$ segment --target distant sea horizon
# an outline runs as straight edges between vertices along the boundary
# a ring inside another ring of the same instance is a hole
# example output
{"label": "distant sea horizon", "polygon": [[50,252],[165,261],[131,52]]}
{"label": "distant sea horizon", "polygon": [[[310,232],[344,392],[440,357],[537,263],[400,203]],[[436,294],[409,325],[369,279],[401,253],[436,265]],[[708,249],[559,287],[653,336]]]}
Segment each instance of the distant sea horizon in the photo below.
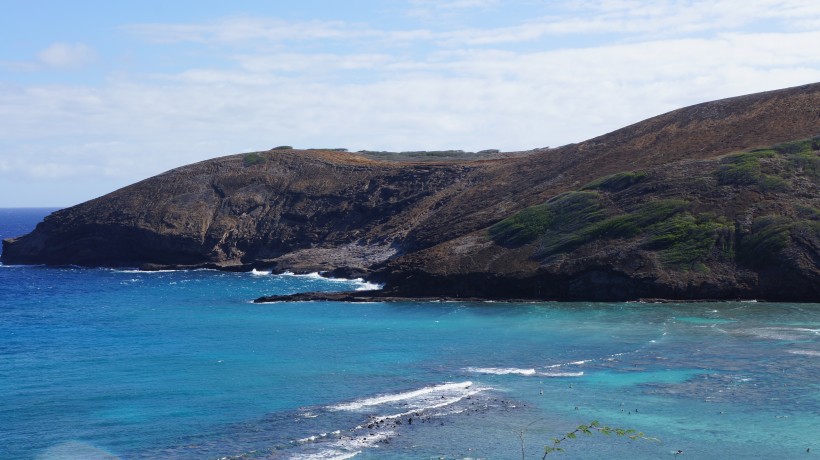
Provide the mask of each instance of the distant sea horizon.
{"label": "distant sea horizon", "polygon": [[[236,273],[205,270],[146,272],[124,269],[0,265],[0,458],[29,459],[409,459],[540,458],[552,439],[594,420],[609,426],[638,430],[659,441],[634,440],[597,434],[564,441],[565,453],[548,455],[566,459],[670,458],[804,458],[820,450],[820,304],[733,302],[675,304],[560,302],[521,303],[460,302],[339,303],[321,302],[254,304],[251,300],[262,295],[370,288],[363,280],[326,279],[318,275],[276,275],[263,271]],[[54,208],[0,208],[0,238],[25,234]]]}

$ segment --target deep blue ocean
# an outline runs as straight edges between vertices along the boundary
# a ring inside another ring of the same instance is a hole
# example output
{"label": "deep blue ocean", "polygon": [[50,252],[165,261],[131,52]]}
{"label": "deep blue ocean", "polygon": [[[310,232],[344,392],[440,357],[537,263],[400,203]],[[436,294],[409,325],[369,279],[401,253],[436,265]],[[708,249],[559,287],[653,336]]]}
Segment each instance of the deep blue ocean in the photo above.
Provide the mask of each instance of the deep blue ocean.
{"label": "deep blue ocean", "polygon": [[[777,304],[749,302],[674,304],[612,303],[500,303],[424,302],[352,304],[325,302],[254,304],[249,301],[261,295],[312,290],[346,290],[365,287],[362,281],[329,280],[322,277],[209,271],[142,272],[129,270],[0,266],[0,459],[344,459],[515,459],[524,458],[541,458],[552,438],[588,421],[639,430],[660,441],[634,440],[598,434],[565,441],[566,452],[550,454],[547,458],[584,459],[640,459],[815,458],[820,456],[820,304]],[[0,210],[0,237],[28,233],[48,210]]]}

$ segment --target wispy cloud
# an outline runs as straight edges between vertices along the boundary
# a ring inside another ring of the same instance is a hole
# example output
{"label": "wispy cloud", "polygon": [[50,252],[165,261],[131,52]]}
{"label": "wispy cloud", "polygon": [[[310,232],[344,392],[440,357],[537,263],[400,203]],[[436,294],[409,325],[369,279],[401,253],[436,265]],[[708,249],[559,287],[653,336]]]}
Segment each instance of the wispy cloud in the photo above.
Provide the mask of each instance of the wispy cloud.
{"label": "wispy cloud", "polygon": [[[106,75],[101,84],[0,84],[0,178],[46,183],[46,178],[107,178],[121,185],[183,164],[223,154],[270,148],[275,145],[407,150],[453,148],[518,150],[580,141],[660,113],[697,102],[820,81],[820,55],[808,44],[819,43],[820,3],[791,1],[689,1],[652,2],[610,1],[579,1],[552,3],[526,19],[494,23],[493,27],[467,27],[445,23],[403,28],[341,21],[289,21],[267,18],[235,17],[204,23],[132,25],[125,29],[147,43],[148,53],[172,62],[180,48],[206,58],[167,69]],[[91,62],[95,53],[88,46],[54,44],[26,65],[56,70]],[[454,11],[493,11],[504,7],[501,3],[477,1],[414,2],[407,7],[445,8]]]}
{"label": "wispy cloud", "polygon": [[[703,33],[721,33],[743,30],[754,25],[786,26],[795,31],[814,30],[820,19],[820,4],[798,0],[726,0],[717,2],[700,0],[646,2],[597,0],[555,2],[539,16],[508,26],[476,28],[453,28],[439,29],[421,28],[400,30],[375,28],[365,24],[356,24],[337,21],[305,21],[293,22],[245,17],[231,18],[205,24],[140,24],[127,26],[127,30],[157,43],[184,42],[227,44],[260,40],[267,44],[311,41],[378,40],[380,46],[420,42],[430,42],[446,47],[483,46],[537,41],[548,37],[582,35],[591,36],[616,34],[623,40],[633,37],[648,39],[677,37]],[[437,2],[425,0],[416,0],[411,4],[428,12],[497,7],[500,2],[493,0],[469,0]]]}
{"label": "wispy cloud", "polygon": [[264,19],[248,17],[235,17],[204,24],[178,24],[156,23],[127,25],[125,29],[150,41],[158,43],[188,42],[209,43],[233,43],[263,40],[268,43],[281,43],[297,41],[346,39],[369,36],[375,33],[352,24],[339,21],[306,21],[292,22],[276,19]]}
{"label": "wispy cloud", "polygon": [[93,62],[97,56],[94,50],[90,47],[84,44],[78,43],[74,44],[66,43],[55,43],[37,53],[39,62],[49,67],[61,69],[68,69],[80,67]]}
{"label": "wispy cloud", "polygon": [[412,17],[430,18],[442,15],[448,15],[462,12],[466,10],[485,10],[497,7],[502,4],[501,0],[410,0],[410,7],[407,11],[407,14]]}

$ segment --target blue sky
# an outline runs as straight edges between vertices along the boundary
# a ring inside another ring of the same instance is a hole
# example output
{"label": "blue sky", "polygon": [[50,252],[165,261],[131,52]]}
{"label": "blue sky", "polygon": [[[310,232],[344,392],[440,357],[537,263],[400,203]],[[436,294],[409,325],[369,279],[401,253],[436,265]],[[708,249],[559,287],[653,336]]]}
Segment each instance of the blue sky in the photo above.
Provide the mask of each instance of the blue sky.
{"label": "blue sky", "polygon": [[820,81],[820,2],[787,0],[672,1],[588,0],[546,1],[457,0],[169,2],[1,1],[0,35],[0,207],[70,206],[183,164],[219,156],[287,144],[305,148],[344,147],[354,150],[486,149],[519,150],[577,142],[688,104]]}

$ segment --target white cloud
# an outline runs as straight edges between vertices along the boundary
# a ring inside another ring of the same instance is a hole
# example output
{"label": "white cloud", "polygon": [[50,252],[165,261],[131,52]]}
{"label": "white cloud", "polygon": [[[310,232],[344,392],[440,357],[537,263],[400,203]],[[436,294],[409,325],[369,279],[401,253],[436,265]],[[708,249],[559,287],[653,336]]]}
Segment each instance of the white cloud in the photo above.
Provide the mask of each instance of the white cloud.
{"label": "white cloud", "polygon": [[388,54],[363,54],[343,55],[322,53],[317,54],[280,53],[268,55],[263,54],[257,55],[243,55],[236,58],[243,69],[254,73],[318,71],[326,73],[332,70],[350,70],[373,69],[384,66],[394,59]]}
{"label": "white cloud", "polygon": [[80,44],[54,43],[38,53],[38,60],[43,64],[50,67],[62,69],[68,69],[80,67],[93,62],[96,58],[96,54],[93,49],[86,45]]}
{"label": "white cloud", "polygon": [[[482,50],[444,51],[420,59],[382,56],[285,55],[239,56],[237,70],[193,69],[161,80],[115,80],[100,88],[66,86],[0,90],[0,119],[4,120],[5,140],[39,145],[50,164],[62,156],[123,169],[124,175],[154,172],[207,157],[286,144],[307,147],[330,146],[356,149],[497,148],[513,150],[576,142],[662,112],[693,103],[820,80],[820,57],[802,44],[820,41],[820,32],[793,34],[730,34],[717,40],[685,39],[635,43],[583,49],[531,52]],[[378,76],[350,83],[338,71],[346,65],[367,70],[381,68]],[[142,165],[110,163],[112,158],[138,154]],[[46,147],[50,139],[62,145],[61,150]],[[112,143],[90,143],[88,139],[113,139]],[[276,73],[284,67],[294,74]]]}
{"label": "white cloud", "polygon": [[[346,147],[353,150],[486,149],[519,150],[581,141],[672,109],[704,101],[820,81],[820,56],[810,44],[820,42],[820,30],[804,26],[820,19],[820,3],[788,1],[668,2],[636,5],[627,1],[564,2],[549,16],[487,29],[450,27],[395,29],[330,21],[289,22],[269,19],[233,18],[206,24],[158,24],[134,26],[129,29],[154,42],[151,51],[168,52],[167,42],[188,42],[186,49],[209,57],[173,71],[111,75],[96,87],[67,84],[0,84],[0,176],[45,184],[48,180],[92,178],[97,194],[180,165],[220,155],[263,149],[282,144],[300,147]],[[52,46],[42,60],[63,68],[87,62],[94,51],[79,45]],[[493,2],[449,2],[451,10],[502,7]],[[596,37],[607,33],[606,39],[584,41],[585,45],[566,46],[566,36]],[[771,33],[752,32],[761,21]],[[434,7],[431,1],[414,5]],[[512,46],[527,41],[528,47]]]}
{"label": "white cloud", "polygon": [[484,10],[500,6],[502,0],[410,0],[411,7],[407,12],[408,16],[427,18],[457,13],[472,9]]}
{"label": "white cloud", "polygon": [[[442,30],[423,28],[398,30],[373,28],[366,25],[332,21],[308,21],[290,22],[274,19],[236,17],[205,24],[132,24],[127,29],[149,40],[161,43],[176,42],[193,42],[219,44],[252,43],[262,45],[325,40],[331,42],[358,40],[377,41],[380,46],[403,45],[414,42],[432,42],[445,47],[481,46],[530,42],[557,36],[597,36],[616,33],[622,41],[632,36],[642,40],[734,31],[742,32],[753,26],[787,26],[789,30],[815,30],[820,18],[820,2],[806,2],[802,0],[730,0],[716,1],[698,0],[643,2],[599,0],[591,1],[567,1],[549,3],[548,13],[514,25],[482,28],[453,28]],[[447,1],[415,0],[411,2],[418,15],[433,15],[470,9],[489,9],[502,6],[501,2],[494,0],[459,0]]]}
{"label": "white cloud", "polygon": [[274,19],[264,19],[248,17],[235,17],[204,24],[167,24],[161,23],[129,25],[125,29],[153,42],[162,43],[185,42],[214,43],[231,43],[261,40],[268,42],[278,42],[347,39],[369,35],[373,33],[359,26],[338,21],[312,21],[290,22]]}

